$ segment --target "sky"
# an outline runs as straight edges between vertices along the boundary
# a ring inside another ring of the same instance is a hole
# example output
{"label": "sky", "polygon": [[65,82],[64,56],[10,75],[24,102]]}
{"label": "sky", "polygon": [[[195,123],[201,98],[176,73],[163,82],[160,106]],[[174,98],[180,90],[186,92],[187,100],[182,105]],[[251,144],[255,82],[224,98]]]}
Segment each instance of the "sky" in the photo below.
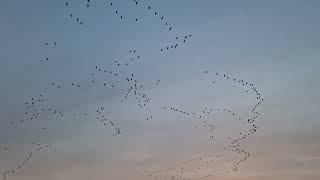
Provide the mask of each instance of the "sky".
{"label": "sky", "polygon": [[[136,172],[173,167],[202,154],[222,155],[222,162],[238,158],[222,150],[229,136],[236,136],[243,126],[225,113],[208,116],[216,122],[216,143],[208,142],[207,132],[194,128],[194,123],[201,120],[175,113],[163,107],[174,107],[188,111],[202,111],[204,107],[230,108],[238,115],[245,118],[249,115],[256,100],[239,85],[217,76],[216,72],[254,83],[264,100],[258,108],[260,114],[257,120],[258,131],[246,139],[243,145],[252,155],[241,164],[237,172],[219,173],[205,179],[237,180],[266,179],[285,180],[306,179],[315,180],[320,178],[320,123],[318,113],[320,105],[320,71],[320,35],[320,2],[315,0],[301,1],[263,1],[245,0],[241,1],[183,0],[140,0],[137,6],[130,0],[122,0],[112,1],[90,0],[90,7],[86,8],[86,1],[70,1],[66,8],[64,0],[33,0],[25,1],[11,0],[2,2],[0,8],[0,100],[0,172],[14,168],[33,152],[32,158],[16,173],[8,174],[6,178],[10,180],[66,180],[77,179],[148,180],[152,178]],[[37,119],[20,123],[25,117],[26,102],[41,95],[45,100],[43,107],[56,107],[63,112],[63,118],[52,117],[46,114]],[[132,74],[143,84],[143,91],[151,100],[147,107],[140,109],[133,96],[120,103],[128,87],[125,77]],[[105,106],[105,113],[121,130],[120,135],[113,135],[114,129],[102,125],[97,119],[96,109]],[[97,72],[96,66],[119,73],[119,77],[107,79],[116,88],[102,87],[105,77]],[[176,36],[182,37],[191,34],[186,43],[180,43],[178,49],[159,51],[174,41]],[[206,176],[211,168],[196,171],[184,172],[191,177]],[[218,162],[214,169],[225,172],[227,163]],[[51,146],[36,152],[34,142]],[[140,59],[131,61],[129,50],[135,50]],[[160,19],[162,15],[174,30],[169,30]],[[148,4],[160,14],[156,16],[147,10]],[[95,85],[90,83],[91,73],[95,73]],[[70,87],[71,83],[82,84],[79,88]],[[83,26],[76,22],[76,17],[83,21]],[[125,63],[129,63],[128,69],[123,67]],[[115,61],[121,63],[120,69]]]}

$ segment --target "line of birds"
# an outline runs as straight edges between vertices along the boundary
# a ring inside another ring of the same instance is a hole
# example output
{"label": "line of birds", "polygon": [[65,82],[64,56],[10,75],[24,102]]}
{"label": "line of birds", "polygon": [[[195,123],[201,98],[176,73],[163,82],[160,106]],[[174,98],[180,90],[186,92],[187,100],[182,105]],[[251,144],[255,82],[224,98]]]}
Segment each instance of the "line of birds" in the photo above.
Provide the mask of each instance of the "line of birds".
{"label": "line of birds", "polygon": [[2,180],[6,180],[8,175],[13,175],[18,173],[28,162],[33,157],[34,153],[39,152],[45,149],[48,149],[53,145],[49,144],[45,145],[38,143],[31,143],[35,146],[34,150],[31,151],[26,158],[25,158],[13,168],[8,169],[3,171],[2,174]]}
{"label": "line of birds", "polygon": [[[77,23],[81,26],[85,25],[84,24],[84,22],[83,18],[77,17],[72,13],[70,13],[69,16],[70,19],[75,20],[73,21]],[[68,9],[69,7],[70,9],[71,3],[70,1],[66,1],[65,4],[65,5]],[[87,0],[86,5],[87,8],[91,7],[90,6],[90,0]]]}
{"label": "line of birds", "polygon": [[[212,108],[204,107],[198,112],[190,112],[171,106],[165,106],[164,109],[178,113],[191,118],[195,120],[194,128],[205,128],[208,134],[208,140],[214,142],[215,138],[214,133],[216,129],[215,121],[211,117],[214,113],[221,112],[228,113],[233,120],[238,120],[250,127],[238,133],[240,137],[228,137],[229,142],[223,150],[239,155],[237,159],[229,161],[225,160],[219,155],[206,155],[199,157],[192,158],[174,167],[160,169],[151,171],[146,169],[141,173],[151,177],[156,178],[163,178],[173,180],[186,180],[207,178],[218,173],[230,173],[229,168],[236,172],[240,164],[244,162],[247,158],[251,156],[250,152],[243,148],[243,142],[251,135],[255,134],[258,128],[256,122],[260,115],[259,108],[263,100],[262,96],[253,83],[225,74],[215,73],[215,80],[210,80],[210,84],[216,84],[218,78],[232,82],[244,88],[246,93],[253,93],[257,102],[250,111],[250,116],[246,118],[241,118],[233,110],[226,108]],[[143,59],[141,54],[134,47],[128,51],[129,59],[119,60],[114,60],[110,68],[103,68],[102,66],[96,65],[94,69],[88,78],[89,83],[82,84],[78,81],[70,82],[65,84],[57,82],[51,82],[50,86],[55,89],[74,88],[81,88],[85,87],[89,84],[93,87],[106,87],[117,88],[119,91],[123,84],[126,86],[120,99],[122,103],[129,101],[130,96],[134,101],[138,109],[149,114],[144,118],[148,121],[154,118],[146,109],[150,105],[151,97],[147,95],[144,83],[138,79],[135,72],[129,70],[130,66],[139,62]],[[38,97],[33,97],[25,103],[26,109],[23,119],[16,121],[10,121],[11,125],[22,123],[28,120],[33,120],[51,117],[58,118],[63,118],[64,114],[60,108],[53,106],[40,94]],[[95,111],[96,119],[105,127],[111,127],[113,131],[112,135],[121,135],[120,127],[106,115],[104,107],[100,107]],[[183,36],[175,36],[175,40],[167,45],[160,48],[160,52],[163,52],[176,49],[189,41],[193,35],[188,34]],[[166,29],[172,33],[176,33],[174,26],[170,25],[166,18],[148,4],[144,9],[160,19]],[[2,172],[3,179],[6,180],[7,175],[16,173],[32,158],[32,151],[27,158],[15,168]],[[123,20],[125,19],[124,15],[120,13],[120,10],[116,8],[114,2],[109,2],[116,16]],[[73,116],[79,118],[86,118],[90,119],[88,111],[84,113],[74,113]],[[76,17],[70,12],[70,18],[81,25],[83,25],[83,19]],[[47,41],[44,46],[48,48],[58,46],[56,41],[51,42]],[[38,152],[45,148],[49,148],[49,145],[45,146],[37,144],[38,148],[33,151]],[[86,8],[92,7],[92,0],[86,0]],[[65,5],[71,12],[71,1],[66,1]],[[141,1],[133,0],[134,6],[140,7]],[[206,175],[198,175],[197,173],[204,170],[209,170]],[[155,81],[155,86],[160,86],[160,79]],[[9,147],[3,147],[1,151],[8,151]],[[142,18],[135,18],[134,21],[141,22]],[[40,132],[45,132],[48,127],[43,127]],[[189,172],[194,172],[195,176],[191,178]],[[209,76],[209,71],[205,69],[204,74]],[[232,165],[225,167],[226,162]],[[49,61],[49,57],[46,57],[46,61]]]}
{"label": "line of birds", "polygon": [[[151,8],[151,4],[147,4],[143,9],[148,11],[151,14],[159,18],[163,24],[164,24],[168,31],[172,31],[173,30],[173,26],[169,25],[168,21],[167,21],[163,15],[160,15],[159,11],[155,10],[153,10],[152,6]],[[115,8],[115,4],[112,2],[110,2],[110,6],[113,8],[114,14],[120,18],[121,20],[124,19],[124,15],[121,14],[119,9],[117,9]],[[134,6],[139,7],[140,3],[138,2],[140,1],[134,0],[133,3]],[[137,17],[132,19],[136,22],[139,22],[141,19]]]}
{"label": "line of birds", "polygon": [[[220,174],[227,173],[228,171],[225,166],[228,161],[224,160],[222,156],[218,155],[215,155],[205,154],[203,155],[199,155],[193,158],[179,164],[173,167],[165,168],[166,169],[150,170],[145,170],[141,171],[141,170],[134,171],[131,173],[138,174],[142,174],[146,176],[150,177],[154,179],[158,179],[179,180],[189,180],[200,179],[206,177],[213,176],[213,175],[209,173]],[[208,171],[208,175],[203,176],[204,172],[204,171]]]}
{"label": "line of birds", "polygon": [[[141,173],[147,176],[152,177],[155,179],[163,178],[161,179],[174,179],[178,180],[193,179],[202,179],[217,175],[223,173],[230,173],[230,169],[235,172],[238,171],[238,166],[251,156],[251,153],[246,150],[242,147],[242,142],[246,140],[248,136],[252,135],[256,132],[258,128],[255,122],[259,115],[258,108],[263,100],[261,95],[256,88],[254,84],[243,80],[239,80],[228,75],[224,74],[215,73],[215,78],[221,77],[225,80],[230,80],[244,88],[246,93],[253,92],[254,99],[257,101],[254,105],[249,116],[247,120],[238,116],[237,114],[230,109],[226,108],[211,108],[205,107],[199,112],[190,112],[171,106],[164,106],[163,109],[171,111],[190,117],[196,120],[193,122],[199,122],[200,119],[202,124],[201,126],[195,125],[194,128],[203,127],[207,127],[209,120],[206,119],[214,113],[221,112],[225,112],[229,114],[231,118],[238,121],[242,124],[249,125],[249,129],[243,129],[239,133],[239,137],[228,137],[229,142],[223,150],[228,151],[234,153],[238,155],[237,159],[230,162],[228,166],[219,170],[215,170],[213,168],[217,166],[211,167],[214,160],[208,155],[201,157],[194,158],[186,163],[181,164],[176,167],[155,170],[151,171],[147,170],[139,171]],[[184,172],[191,172],[196,175],[196,171],[201,171],[201,175],[190,178],[187,174],[186,177],[182,171],[179,175],[179,171],[184,168]],[[200,160],[204,161],[205,166],[202,168],[195,162]],[[215,130],[215,126],[213,122],[209,125],[211,133]],[[209,172],[205,175],[203,175],[203,168],[213,170]],[[209,133],[209,139],[215,139],[213,135]],[[190,164],[196,164],[189,169],[186,167],[190,167]],[[203,71],[207,76],[208,70]],[[222,161],[224,165],[227,164],[226,161]],[[210,81],[214,84],[218,81]],[[224,166],[220,164],[219,167]]]}
{"label": "line of birds", "polygon": [[105,108],[103,107],[101,107],[96,110],[97,115],[96,118],[96,119],[104,125],[105,127],[109,125],[110,126],[113,128],[114,132],[112,135],[119,135],[121,133],[120,128],[115,126],[114,122],[108,118],[106,114],[104,112]]}
{"label": "line of birds", "polygon": [[[190,34],[183,35],[181,36],[177,34],[173,42],[160,48],[159,48],[161,52],[163,52],[176,49],[180,46],[181,46],[186,43],[188,39],[192,37],[192,35]],[[170,25],[166,19],[164,15],[160,15],[159,11],[153,9],[150,3],[150,0],[143,9],[144,10],[156,17],[159,17],[160,21],[169,32],[173,32],[174,26]],[[125,18],[124,14],[121,14],[120,9],[115,7],[115,3],[111,1],[109,4],[110,8],[111,6],[113,13],[114,11],[115,16],[119,17],[120,20],[124,20]],[[75,17],[73,13],[69,13],[69,17],[82,26],[84,23],[82,19],[78,17]],[[132,4],[136,7],[143,7],[139,5],[144,4],[136,0],[134,0]],[[65,4],[66,7],[70,9],[71,5],[71,2],[67,1]],[[140,22],[143,19],[136,17],[132,19],[136,22]],[[87,0],[86,5],[88,9],[90,6],[91,1]],[[127,17],[131,17],[128,20],[132,17],[131,15]]]}

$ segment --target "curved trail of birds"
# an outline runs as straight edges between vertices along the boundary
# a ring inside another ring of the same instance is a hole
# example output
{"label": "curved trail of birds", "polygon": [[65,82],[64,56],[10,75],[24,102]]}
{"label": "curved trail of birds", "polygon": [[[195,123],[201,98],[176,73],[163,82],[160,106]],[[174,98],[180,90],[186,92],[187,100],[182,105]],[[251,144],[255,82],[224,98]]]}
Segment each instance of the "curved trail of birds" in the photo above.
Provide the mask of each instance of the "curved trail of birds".
{"label": "curved trail of birds", "polygon": [[38,143],[32,143],[35,148],[30,152],[28,154],[25,158],[13,168],[8,169],[3,171],[2,174],[2,179],[5,180],[6,180],[8,176],[13,175],[19,173],[19,172],[31,159],[35,153],[40,152],[45,149],[47,149],[51,147],[52,146],[51,144],[45,145]]}
{"label": "curved trail of birds", "polygon": [[[199,77],[204,77],[210,85],[218,85],[220,81],[225,81],[235,86],[239,86],[243,89],[243,93],[251,95],[256,101],[252,106],[247,117],[240,117],[239,113],[228,107],[202,107],[197,110],[193,110],[175,107],[174,105],[165,105],[161,108],[164,113],[175,113],[184,117],[193,122],[193,128],[198,129],[207,133],[208,142],[214,145],[216,140],[215,135],[217,128],[216,124],[219,119],[215,119],[214,114],[223,113],[227,114],[231,121],[241,126],[241,131],[235,136],[228,136],[224,150],[236,156],[236,158],[228,159],[222,155],[216,154],[208,154],[198,155],[174,166],[151,170],[143,169],[135,170],[134,174],[141,174],[156,179],[181,180],[188,180],[203,179],[220,174],[234,172],[238,171],[239,166],[249,158],[252,154],[241,144],[250,136],[254,135],[258,129],[256,122],[260,116],[259,108],[264,99],[254,83],[223,73],[216,72],[210,73],[207,69],[199,73]],[[65,82],[53,81],[48,83],[48,86],[57,92],[61,92],[66,88],[72,88],[75,90],[83,88],[96,88],[115,89],[120,92],[124,92],[119,100],[122,103],[132,100],[135,102],[137,111],[144,112],[146,122],[154,118],[149,108],[153,98],[146,91],[146,84],[136,76],[136,72],[130,70],[130,66],[137,65],[144,62],[143,53],[133,47],[132,49],[125,50],[127,57],[114,60],[110,67],[106,67],[102,65],[93,65],[91,73],[87,75],[87,82]],[[24,102],[25,106],[24,118],[10,121],[10,126],[23,128],[23,124],[32,121],[50,118],[54,120],[63,120],[65,113],[62,106],[50,103],[46,98],[48,94],[41,94],[30,98]],[[148,13],[149,16],[153,16],[162,26],[164,31],[168,31],[176,37],[165,45],[159,45],[159,54],[167,52],[171,50],[177,50],[185,44],[191,41],[192,35],[188,33],[178,33],[176,27],[169,23],[168,18],[153,6],[151,0],[141,1],[134,0],[128,4]],[[121,135],[123,131],[117,122],[117,119],[112,119],[104,106],[96,107],[96,111],[78,112],[73,113],[73,118],[79,118],[96,119],[100,125],[107,128],[112,136]],[[51,145],[32,144],[36,145],[36,149],[30,152],[16,167],[5,170],[1,170],[2,179],[5,180],[11,175],[18,173],[30,160],[35,153],[47,148],[51,148]],[[138,23],[144,20],[144,17],[127,16],[123,14],[116,1],[110,1],[105,3],[106,8],[113,12],[115,18],[125,22],[131,21]],[[84,17],[80,15],[76,15],[73,11],[73,5],[74,1],[65,1],[64,7],[69,14],[68,18],[82,28],[87,25]],[[43,46],[49,49],[59,46],[59,42],[53,41],[52,42],[46,41]],[[82,5],[88,8],[95,8],[95,0],[86,0]],[[156,88],[161,85],[161,79],[155,79],[151,84]],[[55,60],[49,55],[44,58],[44,62],[48,63]],[[10,148],[6,146],[1,146],[1,153],[10,151]],[[48,127],[40,127],[41,135],[45,135]],[[126,89],[119,89],[125,84]]]}

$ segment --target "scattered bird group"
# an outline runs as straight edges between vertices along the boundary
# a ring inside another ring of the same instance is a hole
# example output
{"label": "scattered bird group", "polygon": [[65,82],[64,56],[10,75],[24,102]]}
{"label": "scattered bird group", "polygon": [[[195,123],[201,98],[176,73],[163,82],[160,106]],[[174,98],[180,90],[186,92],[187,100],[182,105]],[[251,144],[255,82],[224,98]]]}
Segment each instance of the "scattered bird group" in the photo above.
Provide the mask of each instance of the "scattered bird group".
{"label": "scattered bird group", "polygon": [[[256,102],[250,110],[250,114],[247,118],[241,117],[234,111],[229,108],[215,107],[203,107],[197,111],[188,111],[172,106],[164,106],[163,109],[180,114],[194,120],[194,128],[199,129],[204,129],[208,136],[209,142],[215,142],[216,120],[213,115],[219,113],[227,113],[233,121],[248,125],[249,129],[244,129],[235,137],[229,136],[227,145],[224,148],[225,151],[237,154],[239,158],[235,160],[228,161],[224,160],[222,155],[218,155],[206,154],[201,156],[197,156],[177,165],[178,166],[154,170],[144,170],[138,172],[156,179],[184,180],[199,179],[210,177],[220,173],[230,173],[229,168],[233,171],[237,171],[240,164],[244,162],[247,158],[251,156],[250,152],[243,148],[243,142],[250,136],[256,133],[258,128],[256,122],[260,115],[259,108],[263,100],[262,96],[254,84],[244,80],[227,75],[229,74],[213,73],[213,79],[209,83],[214,85],[218,84],[218,79],[229,81],[243,88],[246,93],[251,93],[254,97]],[[105,67],[97,64],[88,77],[88,82],[75,81],[67,83],[53,82],[49,82],[52,89],[61,89],[60,92],[69,87],[74,88],[73,90],[90,87],[105,88],[110,88],[125,93],[121,95],[120,102],[123,103],[132,99],[135,102],[137,109],[146,112],[147,107],[150,106],[151,98],[146,92],[146,85],[139,79],[134,71],[130,70],[130,66],[143,61],[142,54],[133,48],[126,51],[129,58],[113,60],[111,67]],[[25,107],[24,118],[17,120],[10,120],[12,126],[33,120],[39,120],[43,118],[52,117],[62,119],[64,116],[62,109],[52,105],[45,99],[43,94],[31,98],[25,102]],[[133,0],[133,5],[138,8],[145,10],[151,15],[159,19],[167,31],[175,34],[173,41],[164,46],[160,46],[160,52],[164,52],[176,49],[189,42],[192,37],[192,34],[178,35],[184,33],[177,33],[176,28],[168,23],[167,17],[163,15],[150,4],[149,0],[147,4],[137,0]],[[116,122],[114,122],[106,112],[104,107],[98,107],[95,113],[96,119],[101,125],[112,129],[112,136],[123,134]],[[38,152],[43,149],[51,147],[51,145],[42,145],[38,143],[32,143],[37,147],[25,159],[14,168],[9,169],[2,172],[2,179],[6,180],[8,175],[17,173],[31,158],[34,152]],[[110,6],[116,17],[124,21],[131,21],[139,22],[144,19],[132,16],[126,17],[119,8],[116,8],[115,2],[108,2],[107,5]],[[65,1],[65,7],[70,11],[69,18],[84,26],[83,18],[75,16],[72,12],[72,1]],[[83,113],[73,113],[74,118],[89,118],[89,112]],[[45,47],[50,48],[58,45],[56,41],[50,42],[46,40]],[[92,0],[86,0],[85,4],[86,8],[92,8]],[[204,171],[207,173],[203,176],[190,176],[190,172],[197,174]],[[144,118],[148,121],[154,118],[151,113]],[[10,151],[8,147],[5,146],[1,148],[3,152]],[[48,127],[42,127],[40,132],[46,132]],[[203,70],[206,77],[210,74],[208,70]],[[160,78],[155,83],[156,87],[160,86]],[[44,59],[49,62],[49,56]],[[230,166],[223,166],[228,162]],[[125,85],[126,89],[120,89]]]}

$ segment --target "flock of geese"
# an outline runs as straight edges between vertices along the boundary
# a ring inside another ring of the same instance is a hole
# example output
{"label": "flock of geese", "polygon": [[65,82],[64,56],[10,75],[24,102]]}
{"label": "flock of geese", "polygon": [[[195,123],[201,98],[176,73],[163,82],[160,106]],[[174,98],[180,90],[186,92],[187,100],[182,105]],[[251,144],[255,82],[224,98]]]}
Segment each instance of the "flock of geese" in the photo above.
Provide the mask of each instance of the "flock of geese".
{"label": "flock of geese", "polygon": [[38,143],[32,143],[32,144],[34,147],[34,149],[30,152],[28,154],[25,158],[14,167],[6,170],[2,172],[2,179],[5,180],[6,180],[9,175],[13,175],[19,173],[19,172],[28,162],[32,158],[34,153],[42,151],[42,150],[50,148],[53,145],[49,144],[45,145]]}
{"label": "flock of geese", "polygon": [[[258,110],[261,104],[264,100],[254,84],[238,78],[232,77],[226,74],[214,73],[214,76],[219,77],[227,81],[231,81],[235,85],[241,86],[244,93],[251,93],[256,102],[250,111],[250,115],[246,118],[241,117],[235,112],[230,109],[223,107],[204,107],[199,111],[189,111],[171,106],[164,106],[163,109],[175,113],[177,113],[186,117],[193,118],[194,128],[202,128],[206,130],[208,135],[208,141],[215,142],[215,123],[217,120],[213,118],[213,114],[222,113],[227,113],[232,121],[236,121],[247,128],[242,129],[236,136],[228,136],[228,144],[223,148],[225,151],[233,153],[233,155],[237,155],[237,158],[227,161],[223,155],[206,154],[202,156],[198,156],[176,166],[163,169],[149,170],[137,170],[132,172],[135,174],[140,174],[157,179],[184,180],[202,179],[214,176],[237,171],[241,163],[251,156],[251,153],[242,146],[242,144],[248,137],[253,135],[257,132],[258,128],[256,121],[260,114]],[[209,74],[207,70],[204,70],[205,75]],[[211,82],[215,84],[216,80]]]}
{"label": "flock of geese", "polygon": [[[216,121],[211,115],[221,113],[227,113],[232,121],[237,121],[250,127],[238,133],[238,136],[229,136],[227,146],[223,149],[239,156],[235,159],[227,160],[221,155],[206,154],[194,157],[173,167],[153,170],[138,170],[133,172],[140,174],[156,179],[181,180],[189,180],[202,179],[224,173],[229,173],[233,171],[237,171],[240,164],[244,162],[251,155],[249,151],[242,147],[242,143],[250,136],[255,134],[258,129],[256,122],[260,115],[259,108],[264,99],[256,87],[254,83],[223,73],[214,72],[212,75],[208,70],[204,70],[198,76],[207,76],[213,79],[221,78],[227,81],[243,88],[245,93],[251,94],[256,101],[250,110],[250,115],[245,118],[240,116],[229,108],[223,107],[203,107],[201,111],[186,110],[172,106],[163,106],[162,108],[169,113],[176,113],[194,120],[194,128],[199,129],[204,129],[208,135],[208,141],[214,143],[215,141]],[[117,89],[119,84],[127,86],[119,101],[125,104],[129,97],[135,101],[137,110],[145,111],[150,104],[152,98],[147,94],[144,83],[137,77],[135,72],[130,71],[129,67],[143,60],[143,53],[133,49],[126,50],[129,58],[114,61],[110,67],[104,67],[101,65],[95,65],[92,69],[91,73],[87,75],[87,81],[83,84],[76,82],[50,82],[49,87],[54,89],[75,88],[81,88],[86,87],[89,83],[92,87],[101,88],[110,88]],[[48,102],[43,94],[40,94],[36,97],[31,97],[25,104],[24,118],[17,120],[10,120],[10,126],[16,126],[30,121],[43,119],[49,117],[63,119],[65,113],[59,106],[53,105]],[[167,18],[151,5],[151,0],[146,0],[148,4],[133,0],[133,6],[148,12],[152,16],[159,19],[165,30],[175,34],[174,39],[165,46],[159,46],[159,53],[177,49],[191,40],[192,35],[188,33],[179,36],[174,26],[170,24]],[[111,129],[112,136],[121,135],[121,128],[117,125],[117,121],[112,119],[105,111],[105,107],[98,107],[95,112],[74,113],[73,117],[84,117],[91,119],[91,115],[95,115],[96,120],[103,126]],[[2,175],[2,179],[6,180],[9,175],[13,175],[19,172],[27,163],[35,153],[51,147],[51,145],[44,145],[37,143],[31,143],[37,147],[24,159],[15,167],[0,171]],[[137,23],[144,20],[140,17],[127,17],[123,14],[116,1],[108,1],[105,6],[110,7],[115,17],[122,21],[133,21]],[[72,1],[68,0],[64,5],[70,13],[69,17],[81,26],[85,25],[84,20],[72,13]],[[48,48],[58,46],[57,41],[45,42],[44,46]],[[86,0],[84,5],[88,8],[93,8],[94,4],[94,0]],[[154,84],[156,88],[161,85],[161,79],[157,79]],[[0,152],[5,152],[11,149],[5,146],[0,148]],[[154,118],[151,113],[144,118],[148,121]],[[41,127],[41,131],[44,135],[48,127]],[[216,80],[210,80],[209,84],[217,84]],[[45,58],[45,62],[52,60],[49,56]]]}

